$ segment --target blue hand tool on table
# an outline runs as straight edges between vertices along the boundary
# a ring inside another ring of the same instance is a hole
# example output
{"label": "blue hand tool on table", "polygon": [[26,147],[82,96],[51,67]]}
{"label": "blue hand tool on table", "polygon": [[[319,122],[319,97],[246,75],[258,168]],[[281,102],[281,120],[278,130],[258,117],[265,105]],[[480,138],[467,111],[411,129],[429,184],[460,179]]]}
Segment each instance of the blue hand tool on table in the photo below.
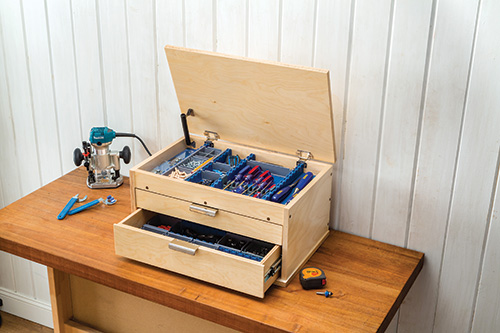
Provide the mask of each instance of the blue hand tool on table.
{"label": "blue hand tool on table", "polygon": [[73,196],[60,213],[57,217],[60,220],[64,219],[65,217],[76,202],[82,202],[86,200],[87,196],[81,199],[78,198],[79,194],[75,194],[77,195]]}
{"label": "blue hand tool on table", "polygon": [[72,215],[77,213],[94,206],[104,201],[102,200],[104,199],[100,198],[86,204],[71,210],[68,213],[68,215]]}

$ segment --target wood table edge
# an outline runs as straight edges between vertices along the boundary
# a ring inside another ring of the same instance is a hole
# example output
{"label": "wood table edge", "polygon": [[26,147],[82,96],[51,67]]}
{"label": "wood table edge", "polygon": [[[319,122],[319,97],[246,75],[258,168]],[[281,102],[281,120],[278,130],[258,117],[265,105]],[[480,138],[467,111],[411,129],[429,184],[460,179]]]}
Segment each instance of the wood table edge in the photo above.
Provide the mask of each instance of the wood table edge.
{"label": "wood table edge", "polygon": [[4,251],[47,266],[52,269],[83,278],[88,280],[120,291],[200,318],[243,332],[291,332],[296,331],[301,327],[296,327],[293,331],[285,330],[275,326],[250,318],[233,313],[229,313],[224,310],[202,303],[196,301],[197,297],[193,299],[183,297],[175,293],[163,290],[156,289],[134,281],[79,263],[41,251],[19,243],[4,239],[0,244],[0,251]]}
{"label": "wood table edge", "polygon": [[423,267],[424,261],[424,257],[425,257],[424,253],[413,251],[419,254],[420,258],[418,263],[407,281],[401,291],[401,292],[392,306],[387,315],[381,324],[377,332],[384,332],[388,327],[410,289],[413,284],[421,271]]}

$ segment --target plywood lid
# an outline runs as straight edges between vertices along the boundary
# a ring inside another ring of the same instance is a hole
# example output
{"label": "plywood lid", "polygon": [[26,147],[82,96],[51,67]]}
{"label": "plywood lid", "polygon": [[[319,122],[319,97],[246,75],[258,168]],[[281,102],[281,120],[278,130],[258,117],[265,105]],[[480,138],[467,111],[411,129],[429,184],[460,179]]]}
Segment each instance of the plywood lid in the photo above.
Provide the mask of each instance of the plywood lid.
{"label": "plywood lid", "polygon": [[318,69],[231,56],[210,52],[170,46],[166,46],[165,50],[181,110],[185,112],[190,108],[194,110],[194,116],[188,118],[190,132],[202,135],[205,130],[217,132],[222,140],[289,154],[296,154],[297,149],[311,152],[313,159],[335,163],[335,151],[333,127],[333,119],[328,71]]}

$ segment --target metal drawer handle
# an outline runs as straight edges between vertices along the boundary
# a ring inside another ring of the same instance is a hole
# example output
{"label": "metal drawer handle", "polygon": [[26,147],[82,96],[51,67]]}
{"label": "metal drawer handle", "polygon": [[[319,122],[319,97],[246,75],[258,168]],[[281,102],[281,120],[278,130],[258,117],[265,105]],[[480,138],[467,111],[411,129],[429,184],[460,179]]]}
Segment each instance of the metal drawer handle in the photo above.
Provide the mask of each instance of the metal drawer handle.
{"label": "metal drawer handle", "polygon": [[203,206],[195,205],[196,204],[191,204],[189,208],[190,211],[206,215],[211,217],[215,217],[217,212],[218,212],[218,209],[211,208]]}
{"label": "metal drawer handle", "polygon": [[175,240],[169,243],[169,249],[192,255],[194,256],[198,248],[198,246],[193,245],[186,243],[185,245],[180,243]]}

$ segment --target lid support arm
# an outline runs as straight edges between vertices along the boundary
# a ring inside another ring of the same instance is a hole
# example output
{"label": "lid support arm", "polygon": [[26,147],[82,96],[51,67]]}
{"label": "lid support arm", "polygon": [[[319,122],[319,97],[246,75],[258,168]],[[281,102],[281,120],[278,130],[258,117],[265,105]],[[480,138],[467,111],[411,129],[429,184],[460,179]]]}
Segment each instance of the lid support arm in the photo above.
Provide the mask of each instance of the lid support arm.
{"label": "lid support arm", "polygon": [[187,116],[194,116],[194,112],[193,109],[188,109],[187,114],[181,113],[181,121],[184,135],[185,139],[185,142],[187,146],[194,146],[193,143],[190,138],[189,133],[187,121]]}

